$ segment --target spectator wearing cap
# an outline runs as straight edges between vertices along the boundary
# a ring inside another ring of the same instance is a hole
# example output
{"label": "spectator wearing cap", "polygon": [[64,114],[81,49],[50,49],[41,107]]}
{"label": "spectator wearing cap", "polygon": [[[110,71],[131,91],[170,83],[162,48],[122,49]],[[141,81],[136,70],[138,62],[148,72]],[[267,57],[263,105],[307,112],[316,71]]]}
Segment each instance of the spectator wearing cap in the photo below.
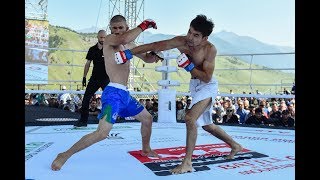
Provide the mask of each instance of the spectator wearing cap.
{"label": "spectator wearing cap", "polygon": [[[60,94],[58,97],[59,106],[63,108],[64,106],[67,102],[67,100],[72,100],[72,98],[70,94],[71,93],[65,93],[67,92]],[[66,86],[62,86],[62,90],[64,91],[66,90]]]}
{"label": "spectator wearing cap", "polygon": [[294,125],[295,123],[293,118],[289,116],[291,115],[290,114],[289,110],[284,110],[283,109],[282,114],[280,119],[276,121],[272,121],[272,123],[274,126],[289,127],[293,127],[296,125]]}
{"label": "spectator wearing cap", "polygon": [[245,122],[245,124],[251,125],[255,124],[253,125],[260,125],[269,124],[268,119],[264,116],[261,108],[256,108],[255,111],[254,115],[248,118]]}
{"label": "spectator wearing cap", "polygon": [[254,105],[250,105],[248,108],[248,112],[249,111],[246,116],[245,119],[244,124],[246,120],[250,117],[254,115],[255,111],[255,106]]}

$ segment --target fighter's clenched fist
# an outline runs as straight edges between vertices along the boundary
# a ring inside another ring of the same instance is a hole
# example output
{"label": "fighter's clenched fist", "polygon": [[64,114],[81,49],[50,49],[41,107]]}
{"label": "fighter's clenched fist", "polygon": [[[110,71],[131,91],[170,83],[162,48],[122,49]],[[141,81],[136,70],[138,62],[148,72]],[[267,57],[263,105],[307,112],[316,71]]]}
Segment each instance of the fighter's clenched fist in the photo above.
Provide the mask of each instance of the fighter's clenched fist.
{"label": "fighter's clenched fist", "polygon": [[190,56],[189,56],[184,53],[180,54],[182,55],[179,55],[176,61],[178,65],[178,66],[183,68],[187,71],[189,72],[194,69],[195,66],[194,65],[191,61],[191,60]]}
{"label": "fighter's clenched fist", "polygon": [[151,19],[147,19],[145,20],[139,25],[137,26],[139,27],[143,30],[141,31],[147,30],[145,29],[152,28],[157,29],[157,26],[155,21]]}

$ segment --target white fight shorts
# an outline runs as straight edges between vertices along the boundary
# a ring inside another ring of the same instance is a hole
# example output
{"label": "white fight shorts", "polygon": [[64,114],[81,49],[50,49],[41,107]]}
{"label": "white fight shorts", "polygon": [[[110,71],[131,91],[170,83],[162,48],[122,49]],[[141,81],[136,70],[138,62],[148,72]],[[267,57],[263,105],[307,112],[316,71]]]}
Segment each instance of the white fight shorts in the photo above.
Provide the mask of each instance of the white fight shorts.
{"label": "white fight shorts", "polygon": [[215,103],[215,99],[217,95],[218,91],[218,82],[213,76],[210,82],[206,83],[197,79],[190,79],[190,83],[189,88],[191,95],[192,100],[190,105],[188,109],[191,109],[193,105],[200,101],[210,97],[212,98],[211,105],[207,107],[203,114],[198,118],[196,122],[198,127],[201,127],[213,123],[212,116],[213,104]]}

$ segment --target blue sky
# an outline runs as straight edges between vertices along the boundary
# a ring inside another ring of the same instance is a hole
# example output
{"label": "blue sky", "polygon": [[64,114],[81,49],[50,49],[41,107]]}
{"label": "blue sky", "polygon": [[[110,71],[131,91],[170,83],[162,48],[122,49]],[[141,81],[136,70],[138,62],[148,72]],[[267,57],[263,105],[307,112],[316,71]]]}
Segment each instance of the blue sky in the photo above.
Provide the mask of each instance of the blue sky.
{"label": "blue sky", "polygon": [[[295,0],[144,0],[144,15],[145,19],[150,18],[155,20],[158,26],[158,30],[148,30],[153,33],[173,34],[175,35],[186,34],[191,20],[199,14],[203,14],[212,19],[215,24],[214,33],[219,32],[223,30],[230,31],[242,36],[250,36],[265,43],[276,45],[295,47]],[[48,18],[50,24],[68,27],[75,30],[89,28],[93,26],[106,27],[109,20],[109,0],[48,0]],[[120,8],[124,8],[123,4]]]}

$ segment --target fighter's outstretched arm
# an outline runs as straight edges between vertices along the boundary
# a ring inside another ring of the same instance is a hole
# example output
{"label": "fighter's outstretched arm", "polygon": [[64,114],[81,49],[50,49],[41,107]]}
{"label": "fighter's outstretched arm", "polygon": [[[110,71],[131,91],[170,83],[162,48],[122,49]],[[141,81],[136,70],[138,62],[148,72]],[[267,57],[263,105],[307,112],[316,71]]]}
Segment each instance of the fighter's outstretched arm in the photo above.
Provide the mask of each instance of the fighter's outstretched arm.
{"label": "fighter's outstretched arm", "polygon": [[171,39],[160,41],[155,42],[138,46],[133,48],[130,50],[133,55],[140,54],[142,53],[151,51],[156,52],[167,50],[179,47],[185,44],[185,36],[177,36]]}
{"label": "fighter's outstretched arm", "polygon": [[104,44],[113,46],[117,46],[123,44],[127,44],[133,41],[137,38],[139,34],[147,29],[152,28],[157,29],[157,26],[155,21],[151,19],[147,19],[145,20],[135,28],[131,29],[120,35],[111,34],[107,35],[105,40]]}

